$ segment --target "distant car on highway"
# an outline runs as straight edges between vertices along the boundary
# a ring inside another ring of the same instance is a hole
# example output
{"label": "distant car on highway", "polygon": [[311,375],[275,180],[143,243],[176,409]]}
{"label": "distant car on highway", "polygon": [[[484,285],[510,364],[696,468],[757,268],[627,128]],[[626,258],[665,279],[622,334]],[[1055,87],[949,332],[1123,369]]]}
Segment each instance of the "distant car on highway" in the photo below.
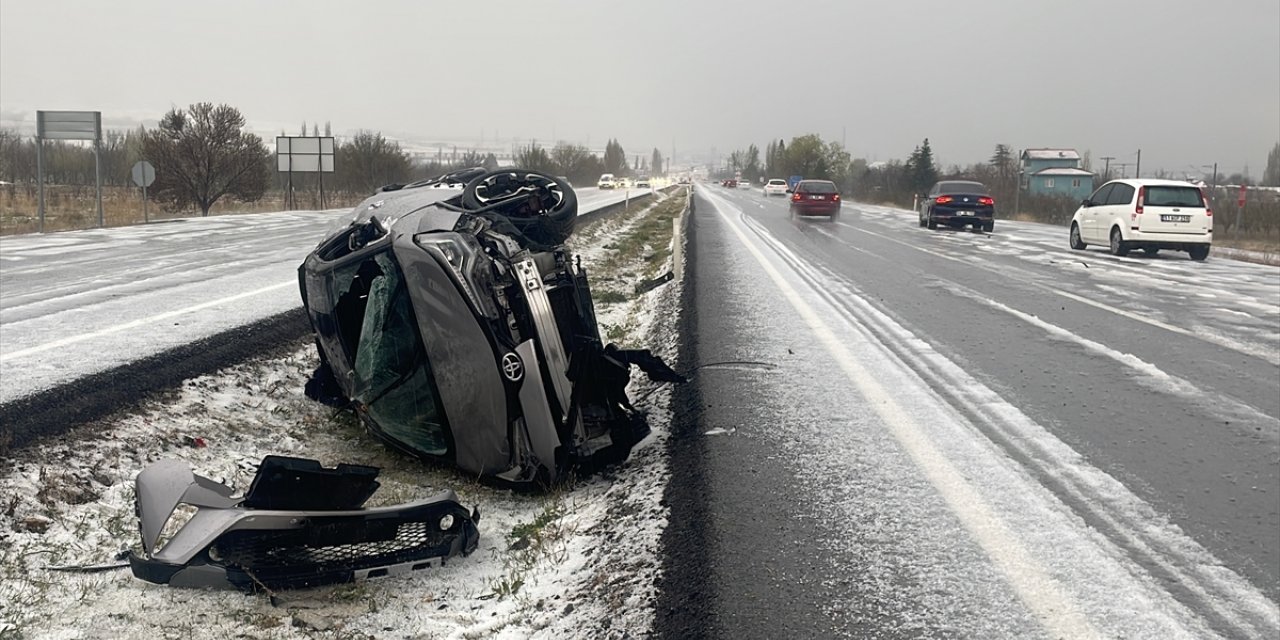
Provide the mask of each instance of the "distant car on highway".
{"label": "distant car on highway", "polygon": [[742,189],[751,189],[752,185],[750,180],[745,178],[738,181],[738,187]]}
{"label": "distant car on highway", "polygon": [[732,188],[737,188],[737,180],[732,178],[722,180],[722,186]]}
{"label": "distant car on highway", "polygon": [[1106,246],[1113,255],[1124,256],[1134,249],[1142,249],[1146,254],[1155,255],[1161,249],[1186,251],[1192,260],[1201,261],[1207,258],[1212,244],[1212,211],[1200,188],[1188,182],[1150,179],[1125,179],[1108,182],[1083,201],[1073,217],[1069,233],[1069,243],[1072,249],[1083,250],[1091,243]]}
{"label": "distant car on highway", "polygon": [[628,189],[632,187],[632,183],[630,179],[625,177],[617,178],[617,188],[622,189]]}
{"label": "distant car on highway", "polygon": [[642,176],[636,179],[635,186],[637,189],[644,188],[651,188],[651,182],[649,177],[645,176]]}
{"label": "distant car on highway", "polygon": [[763,190],[764,195],[767,197],[775,195],[785,196],[788,190],[788,186],[786,180],[774,178],[776,179],[771,179],[764,185]]}
{"label": "distant car on highway", "polygon": [[614,189],[618,186],[613,174],[608,173],[600,175],[597,185],[598,189]]}
{"label": "distant car on highway", "polygon": [[826,180],[803,180],[797,183],[793,190],[789,209],[792,216],[824,216],[833,221],[838,218],[842,206],[841,197],[834,182]]}
{"label": "distant car on highway", "polygon": [[958,180],[946,180],[935,183],[918,207],[919,226],[934,229],[939,225],[958,227],[969,226],[975,230],[990,232],[994,229],[994,220],[995,210],[994,201],[985,185],[979,182]]}

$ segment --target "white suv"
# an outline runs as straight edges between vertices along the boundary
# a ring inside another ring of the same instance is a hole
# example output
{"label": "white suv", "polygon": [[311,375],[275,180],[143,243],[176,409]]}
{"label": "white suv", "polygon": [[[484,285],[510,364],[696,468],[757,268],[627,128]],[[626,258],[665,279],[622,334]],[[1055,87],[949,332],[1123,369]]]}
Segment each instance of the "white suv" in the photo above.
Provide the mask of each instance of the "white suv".
{"label": "white suv", "polygon": [[1073,217],[1069,234],[1070,248],[1080,250],[1093,243],[1107,246],[1114,255],[1123,256],[1133,249],[1140,249],[1153,256],[1161,249],[1187,251],[1192,260],[1202,261],[1208,256],[1212,240],[1212,211],[1200,188],[1188,182],[1150,179],[1125,179],[1108,182],[1083,201]]}
{"label": "white suv", "polygon": [[614,175],[609,173],[606,173],[601,175],[597,183],[598,189],[615,189],[617,186]]}
{"label": "white suv", "polygon": [[787,181],[780,179],[771,179],[763,186],[763,192],[766,197],[775,195],[786,196],[788,189]]}

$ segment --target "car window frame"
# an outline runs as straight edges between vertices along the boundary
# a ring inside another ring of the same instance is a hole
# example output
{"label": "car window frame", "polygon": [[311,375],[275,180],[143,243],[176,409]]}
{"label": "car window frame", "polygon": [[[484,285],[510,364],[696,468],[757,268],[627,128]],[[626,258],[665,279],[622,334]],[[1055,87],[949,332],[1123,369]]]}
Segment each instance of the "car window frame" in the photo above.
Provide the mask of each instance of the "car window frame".
{"label": "car window frame", "polygon": [[[1137,191],[1135,187],[1126,183],[1116,183],[1112,191],[1108,196],[1106,204],[1110,206],[1119,206],[1128,205],[1132,203]],[[1122,201],[1117,198],[1122,189],[1128,189],[1127,195]]]}
{"label": "car window frame", "polygon": [[1117,183],[1115,182],[1108,182],[1100,187],[1088,198],[1089,202],[1089,207],[1102,206],[1107,205],[1107,199]]}

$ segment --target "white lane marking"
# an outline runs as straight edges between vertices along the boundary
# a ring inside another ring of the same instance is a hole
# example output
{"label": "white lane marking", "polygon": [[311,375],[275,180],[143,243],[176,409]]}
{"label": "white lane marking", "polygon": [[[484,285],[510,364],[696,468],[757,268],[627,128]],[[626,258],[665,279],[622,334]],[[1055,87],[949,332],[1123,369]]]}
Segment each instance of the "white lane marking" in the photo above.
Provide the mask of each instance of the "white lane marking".
{"label": "white lane marking", "polygon": [[1280,365],[1280,355],[1269,353],[1263,353],[1224,336],[1191,331],[1174,325],[1055,288],[1033,280],[1015,276],[1007,271],[973,261],[966,260],[928,249],[859,227],[840,222],[839,224],[928,254],[972,267],[976,267],[999,273],[1004,277],[1016,280],[1059,296],[1174,333],[1212,343],[1252,357],[1256,357],[1276,365]]}
{"label": "white lane marking", "polygon": [[1101,343],[1080,336],[1066,329],[1048,322],[1028,313],[1015,309],[952,281],[943,281],[948,292],[974,301],[1010,315],[1044,331],[1054,337],[1073,342],[1095,353],[1108,358],[1142,375],[1147,376],[1168,386],[1176,397],[1197,399],[1203,405],[1227,404],[1235,415],[1229,415],[1234,420],[1247,418],[1269,426],[1263,434],[1275,439],[1280,433],[1280,419],[1274,418],[1248,404],[1220,394],[1209,394],[1186,379],[1166,372],[1155,365],[1133,355],[1113,349]]}
{"label": "white lane marking", "polygon": [[[1271,638],[1280,623],[1280,608],[1232,571],[1222,571],[1223,563],[1114,478],[1087,464],[1082,456],[1012,405],[870,302],[849,279],[820,264],[805,261],[755,221],[745,218],[752,231],[805,281],[817,295],[834,308],[848,312],[866,336],[885,345],[931,386],[959,407],[965,407],[1008,447],[1022,454],[1028,467],[1060,482],[1059,489],[1074,501],[1075,509],[1099,519],[1123,549],[1141,564],[1148,563],[1171,577],[1162,578],[1186,588],[1205,607],[1250,638]],[[1207,630],[1203,633],[1191,632],[1191,637],[1209,637]]]}
{"label": "white lane marking", "polygon": [[24,349],[0,355],[0,362],[16,359],[126,330],[224,304],[291,286],[297,286],[297,281],[288,281],[215,300],[142,318],[122,324],[112,326],[89,333],[70,336]]}
{"label": "white lane marking", "polygon": [[1027,550],[968,481],[932,443],[922,429],[897,402],[892,393],[879,384],[873,372],[866,370],[822,318],[801,296],[732,218],[716,205],[716,211],[755,259],[833,357],[845,375],[861,393],[949,507],[1004,576],[1021,599],[1053,636],[1067,638],[1097,638],[1099,634],[1052,577]]}
{"label": "white lane marking", "polygon": [[815,230],[824,235],[842,244],[850,249],[879,259],[885,259],[879,255],[856,246],[844,239],[819,226],[814,226]]}

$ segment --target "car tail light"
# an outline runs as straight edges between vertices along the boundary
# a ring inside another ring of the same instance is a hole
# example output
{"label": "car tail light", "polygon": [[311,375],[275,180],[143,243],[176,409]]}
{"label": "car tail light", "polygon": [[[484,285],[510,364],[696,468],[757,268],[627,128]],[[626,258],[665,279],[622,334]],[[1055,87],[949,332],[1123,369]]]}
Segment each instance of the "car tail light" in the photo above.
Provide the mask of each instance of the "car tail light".
{"label": "car tail light", "polygon": [[793,192],[792,197],[792,201],[799,201],[801,200],[801,196],[800,192],[796,191],[798,192]]}
{"label": "car tail light", "polygon": [[949,203],[953,201],[953,197],[944,195],[942,196],[938,196],[935,201],[936,204],[944,204]]}
{"label": "car tail light", "polygon": [[994,205],[994,199],[990,197],[979,197],[978,201],[980,205],[990,206]]}
{"label": "car tail light", "polygon": [[1137,197],[1136,203],[1135,214],[1141,215],[1144,209],[1145,195],[1145,187],[1139,187]]}
{"label": "car tail light", "polygon": [[838,194],[834,194],[832,197],[833,200],[838,202],[839,200],[840,202],[840,195]]}

